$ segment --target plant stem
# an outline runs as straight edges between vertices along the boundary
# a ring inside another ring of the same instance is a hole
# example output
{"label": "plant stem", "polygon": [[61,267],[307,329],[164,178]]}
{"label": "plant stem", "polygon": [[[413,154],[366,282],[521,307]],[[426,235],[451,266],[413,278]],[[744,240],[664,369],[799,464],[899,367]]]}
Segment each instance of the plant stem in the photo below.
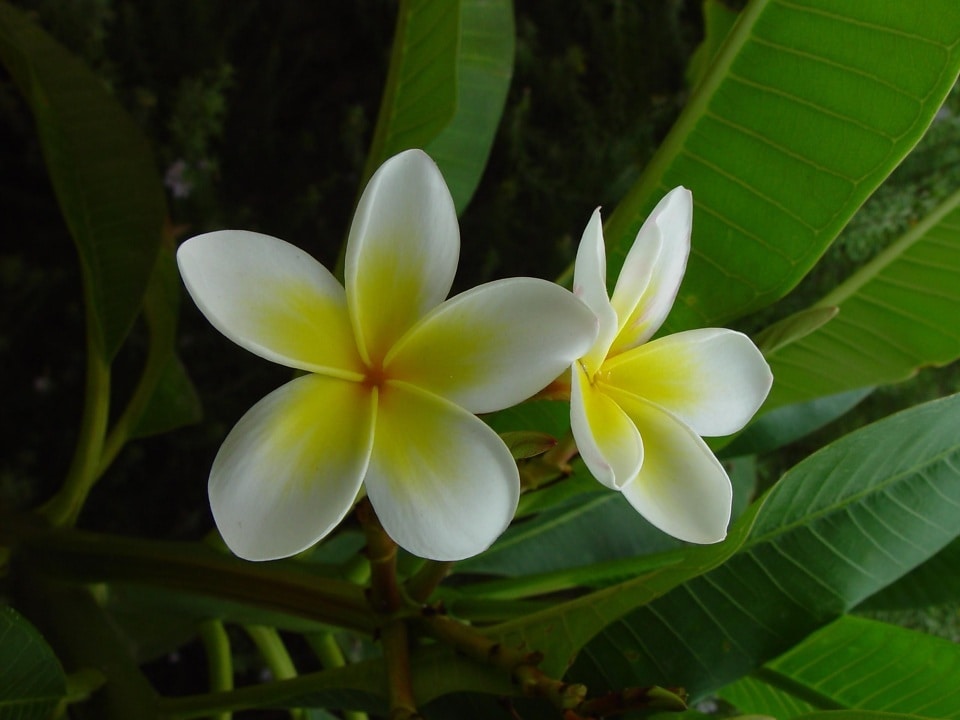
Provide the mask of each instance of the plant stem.
{"label": "plant stem", "polygon": [[404,589],[408,597],[416,603],[426,603],[435,590],[449,573],[455,562],[450,561],[441,561],[427,560],[415,574],[406,581]]}
{"label": "plant stem", "polygon": [[412,720],[422,717],[417,710],[413,694],[406,620],[400,613],[409,604],[402,594],[398,584],[396,572],[397,546],[384,530],[369,500],[365,498],[357,507],[357,514],[367,540],[367,555],[370,561],[371,575],[370,606],[382,618],[381,636],[386,667],[391,720]]}
{"label": "plant stem", "polygon": [[[42,506],[39,512],[54,526],[74,526],[89,492],[98,478],[109,413],[110,389],[110,367],[101,350],[88,330],[85,402],[75,452],[64,483],[55,495]],[[94,321],[89,317],[92,311],[88,309],[88,329]]]}
{"label": "plant stem", "polygon": [[[233,689],[234,684],[232,658],[229,638],[221,621],[217,620],[208,620],[200,623],[199,634],[207,656],[208,673],[210,680],[210,690],[215,691],[228,691]],[[233,714],[229,711],[224,711],[212,716],[211,720],[231,720]]]}
{"label": "plant stem", "polygon": [[[252,639],[271,674],[277,680],[288,680],[298,677],[296,668],[279,634],[275,628],[259,625],[249,625],[244,628],[251,639]],[[290,716],[296,720],[302,717],[303,713],[302,709],[290,709]]]}
{"label": "plant stem", "polygon": [[386,624],[381,635],[387,669],[388,692],[390,705],[390,720],[413,720],[422,717],[417,710],[413,693],[406,622],[402,619],[396,618]]}
{"label": "plant stem", "polygon": [[568,684],[545,674],[536,667],[542,659],[540,652],[524,652],[507,647],[472,628],[442,615],[423,614],[421,620],[427,630],[438,639],[444,641],[473,659],[498,667],[508,672],[520,686],[524,695],[532,697],[544,697],[561,710],[576,708],[585,700],[587,688],[580,684]]}
{"label": "plant stem", "polygon": [[405,604],[397,580],[396,571],[397,545],[385,532],[368,499],[364,498],[358,505],[356,511],[367,541],[366,553],[370,564],[371,575],[370,604],[374,611],[380,615],[389,616],[395,613]]}

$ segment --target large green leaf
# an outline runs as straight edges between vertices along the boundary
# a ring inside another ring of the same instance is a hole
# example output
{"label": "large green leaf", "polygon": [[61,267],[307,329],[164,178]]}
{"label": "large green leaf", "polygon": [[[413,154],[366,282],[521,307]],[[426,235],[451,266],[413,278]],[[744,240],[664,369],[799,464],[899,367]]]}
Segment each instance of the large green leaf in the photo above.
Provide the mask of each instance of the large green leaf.
{"label": "large green leaf", "polygon": [[484,169],[502,112],[512,72],[515,36],[511,0],[404,0],[400,5],[389,71],[375,131],[364,174],[362,186],[379,165],[394,154],[410,148],[423,148],[436,160],[452,193],[458,212],[462,211],[472,197]]}
{"label": "large green leaf", "polygon": [[664,193],[678,184],[692,188],[694,199],[693,248],[680,294],[667,325],[670,330],[716,324],[767,305],[783,295],[802,278],[866,198],[917,142],[952,86],[960,66],[960,6],[953,0],[935,0],[921,4],[890,0],[838,3],[831,0],[754,0],[748,4],[672,130],[641,177],[606,222],[610,279],[615,278],[642,221]]}
{"label": "large green leaf", "polygon": [[79,252],[89,310],[91,339],[102,358],[108,362],[119,348],[138,313],[159,246],[166,209],[164,195],[147,142],[132,119],[86,67],[10,4],[0,1],[0,58],[26,99],[34,115],[46,163],[63,215]]}
{"label": "large green leaf", "polygon": [[[788,652],[765,666],[749,683],[737,682],[721,691],[720,695],[746,714],[775,714],[780,720],[807,715],[805,711],[784,713],[785,696],[822,710],[845,709],[908,714],[941,718],[960,718],[960,645],[921,633],[874,621],[847,616],[822,629]],[[760,685],[766,685],[769,691],[757,691]]]}
{"label": "large green leaf", "polygon": [[545,657],[540,667],[548,674],[558,676],[564,673],[582,647],[605,628],[636,608],[645,605],[690,578],[701,575],[730,557],[744,541],[762,504],[758,503],[732,527],[726,540],[715,545],[686,547],[669,553],[673,561],[661,557],[656,563],[656,567],[647,571],[637,570],[625,581],[518,619],[488,628],[486,633],[507,645],[541,652]]}
{"label": "large green leaf", "polygon": [[874,610],[902,610],[924,608],[937,605],[955,604],[960,602],[960,540],[955,540],[924,564],[916,568],[896,582],[867,599],[857,609]]}
{"label": "large green leaf", "polygon": [[459,2],[439,2],[435,0],[402,0],[399,5],[388,75],[361,186],[386,159],[405,149],[425,146],[450,122],[456,109],[457,97],[457,53],[460,23]]}
{"label": "large green leaf", "polygon": [[585,648],[569,676],[596,690],[648,684],[685,685],[695,696],[727,684],[791,647],[815,629],[831,621],[935,554],[960,534],[960,435],[960,395],[910,409],[852,434],[813,455],[788,472],[770,493],[745,547],[723,565],[687,583],[609,626]]}
{"label": "large green leaf", "polygon": [[42,720],[50,716],[52,709],[66,696],[66,680],[58,659],[42,637],[32,625],[10,607],[1,607],[0,612],[0,720]]}
{"label": "large green leaf", "polygon": [[511,0],[460,0],[460,43],[458,48],[456,81],[457,95],[456,110],[449,124],[424,148],[439,165],[452,194],[458,213],[462,212],[471,199],[483,173],[502,113],[513,70],[515,35]]}
{"label": "large green leaf", "polygon": [[769,359],[776,381],[765,407],[773,407],[865,386],[905,380],[923,366],[947,364],[960,356],[960,324],[957,311],[960,302],[960,190],[820,302],[817,307],[837,306],[840,310],[837,316],[814,332],[771,353]]}

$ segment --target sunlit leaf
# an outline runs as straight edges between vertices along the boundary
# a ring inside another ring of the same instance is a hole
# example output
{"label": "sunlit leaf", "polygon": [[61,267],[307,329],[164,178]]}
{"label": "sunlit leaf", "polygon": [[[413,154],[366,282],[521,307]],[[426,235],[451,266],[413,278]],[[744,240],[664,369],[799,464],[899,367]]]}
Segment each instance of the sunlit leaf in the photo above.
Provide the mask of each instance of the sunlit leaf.
{"label": "sunlit leaf", "polygon": [[[764,666],[752,681],[823,710],[842,709],[904,714],[935,718],[960,718],[960,685],[955,681],[960,675],[960,645],[918,632],[870,620],[846,616],[818,631],[792,650]],[[772,714],[779,704],[769,703],[762,694],[752,693],[738,682],[718,693],[745,713]],[[783,720],[794,717],[809,717],[805,712],[783,714],[781,707],[777,717]]]}
{"label": "sunlit leaf", "polygon": [[957,312],[960,300],[960,190],[816,305],[840,307],[838,316],[814,332],[771,353],[768,357],[776,380],[765,409],[870,385],[878,385],[906,379],[925,366],[946,364],[960,357],[960,324]]}
{"label": "sunlit leaf", "polygon": [[457,52],[460,23],[459,2],[439,2],[435,0],[403,0],[399,5],[389,69],[376,127],[360,187],[386,159],[405,149],[425,147],[452,120],[457,104]]}
{"label": "sunlit leaf", "polygon": [[483,173],[503,110],[513,70],[515,35],[511,0],[460,0],[460,40],[458,49],[456,78],[457,92],[456,110],[449,124],[423,148],[438,164],[450,189],[459,215],[471,199]]}
{"label": "sunlit leaf", "polygon": [[720,0],[703,0],[702,9],[704,24],[704,39],[691,56],[687,66],[686,75],[687,84],[691,87],[696,87],[710,69],[711,64],[736,21],[739,13]]}
{"label": "sunlit leaf", "polygon": [[136,124],[90,70],[10,4],[0,1],[0,58],[32,109],[50,177],[65,220],[79,252],[90,316],[91,339],[104,360],[112,359],[140,311],[140,306],[155,259],[166,212],[164,195],[148,144]]}
{"label": "sunlit leaf", "polygon": [[745,7],[709,71],[689,99],[683,113],[640,178],[607,221],[608,277],[615,279],[640,224],[659,199],[677,184],[691,188],[694,196],[693,249],[680,294],[667,325],[669,330],[723,324],[726,320],[763,307],[782,296],[804,276],[863,202],[919,140],[955,81],[960,63],[960,5],[951,0],[939,0],[921,5],[894,0],[877,0],[867,3],[837,3],[830,0],[754,0]]}

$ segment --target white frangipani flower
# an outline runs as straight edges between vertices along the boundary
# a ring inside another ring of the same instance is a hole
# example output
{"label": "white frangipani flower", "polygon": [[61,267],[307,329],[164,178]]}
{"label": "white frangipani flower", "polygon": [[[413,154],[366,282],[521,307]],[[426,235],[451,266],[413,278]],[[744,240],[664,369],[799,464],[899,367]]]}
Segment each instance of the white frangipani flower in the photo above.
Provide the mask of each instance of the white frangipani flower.
{"label": "white frangipani flower", "polygon": [[732,330],[709,328],[681,332],[651,341],[672,307],[686,266],[692,221],[692,199],[689,191],[679,186],[664,197],[643,224],[627,257],[611,297],[607,295],[605,251],[599,210],[594,212],[583,235],[575,264],[574,292],[595,312],[601,325],[594,346],[572,366],[571,395],[571,428],[584,463],[600,483],[619,491],[650,523],[680,540],[710,544],[724,539],[731,512],[732,488],[726,472],[700,436],[723,436],[740,430],[761,406],[772,384],[772,373],[760,352],[748,337]]}
{"label": "white frangipani flower", "polygon": [[234,342],[267,359],[308,373],[273,391],[244,415],[225,440],[210,471],[209,495],[214,518],[228,546],[239,556],[253,560],[275,559],[300,552],[328,534],[352,508],[362,484],[385,530],[401,547],[424,558],[458,560],[485,550],[511,522],[518,501],[519,481],[516,465],[503,441],[474,414],[507,408],[535,393],[590,347],[596,334],[596,318],[582,302],[555,284],[527,277],[490,282],[445,301],[452,284],[459,256],[459,229],[452,199],[437,166],[421,151],[407,151],[387,161],[374,175],[360,199],[347,244],[344,289],[325,268],[300,249],[269,236],[239,231],[214,232],[189,239],[177,252],[180,270],[190,295],[212,324]]}

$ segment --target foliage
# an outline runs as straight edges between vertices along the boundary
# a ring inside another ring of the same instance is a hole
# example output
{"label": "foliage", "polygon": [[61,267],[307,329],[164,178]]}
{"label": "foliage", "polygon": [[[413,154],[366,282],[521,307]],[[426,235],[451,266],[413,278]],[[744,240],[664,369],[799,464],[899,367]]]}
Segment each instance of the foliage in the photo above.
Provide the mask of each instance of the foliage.
{"label": "foliage", "polygon": [[[506,0],[365,0],[355,3],[232,3],[0,0],[0,120],[8,162],[0,169],[3,392],[7,406],[0,474],[0,717],[190,718],[278,708],[294,717],[425,717],[583,717],[682,710],[687,699],[734,714],[832,719],[960,716],[957,645],[881,621],[935,605],[949,615],[957,605],[960,398],[956,372],[960,204],[960,12],[953,1],[839,4],[821,0],[512,4]],[[575,240],[596,205],[603,203],[610,278],[615,278],[640,224],[665,191],[682,183],[694,194],[693,250],[669,331],[726,323],[751,331],[773,367],[775,386],[755,425],[715,446],[734,479],[737,519],[724,542],[710,546],[681,545],[644,523],[617,495],[600,491],[568,443],[568,404],[541,398],[484,419],[512,443],[526,490],[515,523],[486,553],[449,567],[401,554],[363,509],[310,553],[261,565],[232,558],[210,529],[203,483],[215,448],[244,408],[288,377],[234,353],[181,302],[172,251],[183,236],[226,225],[279,234],[334,267],[358,189],[385,158],[414,145],[433,154],[454,192],[464,240],[458,289],[501,275],[569,276]]]}

